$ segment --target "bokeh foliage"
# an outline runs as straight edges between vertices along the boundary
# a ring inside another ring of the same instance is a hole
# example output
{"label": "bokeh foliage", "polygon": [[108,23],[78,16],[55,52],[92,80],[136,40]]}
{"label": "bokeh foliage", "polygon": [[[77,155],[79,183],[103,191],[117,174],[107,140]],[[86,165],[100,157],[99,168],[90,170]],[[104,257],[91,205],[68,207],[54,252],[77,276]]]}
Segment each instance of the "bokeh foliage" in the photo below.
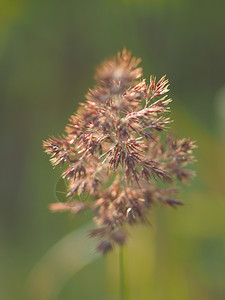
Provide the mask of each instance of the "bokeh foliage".
{"label": "bokeh foliage", "polygon": [[[112,55],[125,46],[137,56],[142,57],[146,77],[151,74],[159,76],[167,74],[171,85],[173,127],[180,137],[189,136],[197,141],[199,148],[195,151],[198,161],[195,165],[198,175],[192,185],[184,189],[180,197],[187,204],[178,210],[158,208],[151,214],[152,228],[137,227],[133,229],[126,251],[126,286],[130,299],[225,299],[225,250],[224,185],[225,179],[224,128],[223,93],[218,92],[224,87],[225,51],[224,29],[225,25],[225,1],[165,0],[125,0],[49,1],[1,0],[0,5],[0,88],[1,110],[1,156],[2,160],[0,233],[1,239],[0,299],[31,299],[32,292],[39,299],[117,299],[118,287],[118,252],[111,254],[106,258],[99,258],[87,266],[92,259],[91,250],[87,257],[80,258],[84,268],[76,273],[77,269],[71,270],[69,259],[65,260],[70,268],[64,269],[58,281],[49,283],[48,289],[55,286],[47,298],[43,282],[48,283],[49,273],[57,273],[63,263],[63,258],[73,254],[75,262],[80,245],[72,240],[66,251],[61,248],[61,258],[54,256],[54,249],[64,241],[70,241],[69,237],[63,239],[66,234],[77,236],[73,231],[83,227],[91,218],[89,213],[73,218],[63,214],[50,214],[47,208],[48,204],[55,201],[54,188],[59,178],[59,170],[53,171],[41,147],[41,141],[51,134],[62,132],[68,118],[76,109],[77,103],[82,100],[87,88],[92,86],[95,66],[105,58]],[[48,266],[48,272],[43,270],[40,281],[34,276],[38,266]],[[45,259],[52,253],[50,262]],[[34,277],[35,287],[31,282]]]}

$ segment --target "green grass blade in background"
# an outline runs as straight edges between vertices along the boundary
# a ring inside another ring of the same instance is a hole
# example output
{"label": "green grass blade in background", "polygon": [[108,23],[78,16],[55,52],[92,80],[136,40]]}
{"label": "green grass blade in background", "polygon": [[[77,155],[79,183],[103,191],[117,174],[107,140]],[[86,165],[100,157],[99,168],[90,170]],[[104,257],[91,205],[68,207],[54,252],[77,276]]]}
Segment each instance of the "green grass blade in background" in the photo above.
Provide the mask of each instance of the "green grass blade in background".
{"label": "green grass blade in background", "polygon": [[48,251],[39,261],[30,274],[26,283],[27,298],[34,300],[50,300],[57,299],[57,297],[60,292],[69,279],[80,270],[95,260],[100,256],[94,249],[96,241],[87,237],[88,232],[93,226],[93,224],[89,224],[69,234],[58,242],[51,248]]}

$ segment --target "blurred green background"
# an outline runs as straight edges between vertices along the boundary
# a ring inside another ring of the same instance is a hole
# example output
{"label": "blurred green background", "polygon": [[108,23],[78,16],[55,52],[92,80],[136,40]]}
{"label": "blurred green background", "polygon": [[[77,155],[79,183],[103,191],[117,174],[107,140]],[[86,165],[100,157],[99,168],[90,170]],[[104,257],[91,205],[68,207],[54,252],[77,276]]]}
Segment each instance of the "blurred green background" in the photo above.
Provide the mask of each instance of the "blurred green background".
{"label": "blurred green background", "polygon": [[154,74],[159,77],[167,73],[171,86],[173,127],[180,137],[188,136],[197,141],[198,148],[195,152],[198,160],[194,166],[198,175],[191,186],[183,188],[180,197],[187,205],[176,210],[157,207],[151,214],[152,229],[141,226],[132,229],[131,236],[125,251],[125,276],[128,299],[180,300],[199,299],[221,300],[225,298],[225,126],[225,1],[163,0],[107,0],[66,1],[50,0],[0,0],[0,54],[1,152],[0,269],[0,300],[62,300],[79,299],[118,300],[119,264],[117,251],[103,258],[98,256],[93,250],[95,241],[86,240],[87,226],[93,226],[90,222],[92,216],[87,213],[72,218],[66,214],[51,214],[48,210],[48,204],[55,201],[55,186],[59,178],[60,170],[53,170],[42,148],[42,140],[47,138],[49,134],[57,134],[62,132],[69,116],[73,113],[89,87],[94,84],[93,75],[96,65],[125,46],[137,56],[141,56],[145,77]]}

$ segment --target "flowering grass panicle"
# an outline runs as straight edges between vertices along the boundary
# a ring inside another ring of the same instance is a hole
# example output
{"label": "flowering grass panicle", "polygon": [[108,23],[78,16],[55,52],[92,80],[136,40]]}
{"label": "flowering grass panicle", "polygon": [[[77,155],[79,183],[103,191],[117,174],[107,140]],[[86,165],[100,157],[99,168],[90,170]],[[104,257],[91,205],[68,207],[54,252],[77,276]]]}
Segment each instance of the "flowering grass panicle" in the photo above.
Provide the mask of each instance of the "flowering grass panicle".
{"label": "flowering grass panicle", "polygon": [[[49,206],[52,211],[70,211],[77,214],[85,209],[92,209],[97,228],[91,232],[89,236],[99,238],[97,249],[104,254],[110,250],[117,244],[121,245],[127,240],[127,224],[131,225],[140,222],[148,223],[148,213],[156,202],[169,206],[176,207],[183,203],[175,198],[177,192],[177,181],[185,183],[194,176],[194,172],[185,167],[195,161],[191,151],[195,148],[194,142],[186,138],[179,140],[168,130],[170,109],[168,105],[171,101],[167,96],[169,83],[165,75],[157,82],[155,76],[150,76],[149,82],[142,78],[142,69],[139,65],[141,60],[134,57],[125,48],[121,53],[99,66],[95,73],[96,86],[87,93],[85,102],[81,103],[76,113],[71,116],[65,130],[65,134],[58,138],[52,137],[42,143],[46,152],[50,155],[53,166],[61,165],[65,167],[62,176],[68,182],[67,203],[54,203]],[[80,194],[87,194],[91,196],[87,201],[80,201]]]}

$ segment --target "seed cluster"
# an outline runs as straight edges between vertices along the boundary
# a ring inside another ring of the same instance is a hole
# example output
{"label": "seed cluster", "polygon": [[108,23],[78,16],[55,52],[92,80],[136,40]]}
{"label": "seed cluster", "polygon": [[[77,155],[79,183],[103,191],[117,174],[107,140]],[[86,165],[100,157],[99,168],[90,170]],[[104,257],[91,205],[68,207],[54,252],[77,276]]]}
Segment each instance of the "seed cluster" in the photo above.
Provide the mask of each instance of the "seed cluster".
{"label": "seed cluster", "polygon": [[[194,161],[192,151],[195,147],[194,142],[188,139],[178,139],[168,130],[169,118],[169,109],[168,105],[171,101],[167,96],[169,83],[164,75],[157,83],[155,76],[151,76],[148,84],[142,77],[142,69],[139,65],[141,60],[134,57],[125,48],[121,53],[99,66],[95,74],[96,86],[87,93],[85,102],[81,103],[76,113],[71,116],[68,124],[65,129],[65,134],[58,138],[52,137],[43,142],[44,150],[50,155],[53,166],[61,165],[65,167],[62,176],[68,183],[67,203],[54,203],[49,206],[52,211],[70,211],[74,214],[90,208],[93,212],[95,221],[98,227],[90,233],[90,236],[99,238],[97,249],[104,254],[110,250],[117,244],[121,245],[126,241],[127,233],[127,224],[135,224],[139,222],[148,223],[148,213],[154,203],[160,203],[174,207],[183,204],[174,197],[177,193],[176,183],[180,181],[185,183],[194,176],[194,172],[185,167]],[[79,196],[83,194],[90,195],[89,200],[81,201]]]}

